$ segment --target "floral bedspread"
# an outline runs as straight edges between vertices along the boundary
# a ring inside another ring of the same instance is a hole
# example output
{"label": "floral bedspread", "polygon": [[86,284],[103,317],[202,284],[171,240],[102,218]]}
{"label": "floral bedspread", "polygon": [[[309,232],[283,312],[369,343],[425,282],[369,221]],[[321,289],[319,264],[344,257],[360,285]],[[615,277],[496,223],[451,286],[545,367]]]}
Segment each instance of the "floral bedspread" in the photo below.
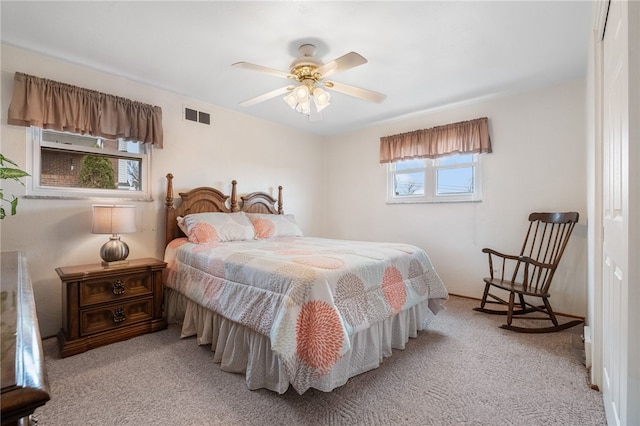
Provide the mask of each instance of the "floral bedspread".
{"label": "floral bedspread", "polygon": [[428,299],[449,297],[447,291],[425,252],[417,247],[405,244],[364,242],[302,237],[281,237],[267,239],[218,243],[194,244],[182,237],[167,245],[165,256],[168,266],[165,272],[165,285],[181,293],[201,305],[270,337],[273,351],[280,357],[297,390],[306,380],[323,375],[350,349],[349,335]]}

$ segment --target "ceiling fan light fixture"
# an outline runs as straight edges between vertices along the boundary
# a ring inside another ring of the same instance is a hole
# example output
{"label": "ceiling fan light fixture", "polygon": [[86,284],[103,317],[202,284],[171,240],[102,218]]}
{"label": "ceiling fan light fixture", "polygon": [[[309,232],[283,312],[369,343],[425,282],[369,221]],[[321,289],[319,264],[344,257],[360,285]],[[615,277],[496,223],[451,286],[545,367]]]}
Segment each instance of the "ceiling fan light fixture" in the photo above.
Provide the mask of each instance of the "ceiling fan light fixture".
{"label": "ceiling fan light fixture", "polygon": [[310,113],[310,101],[308,98],[307,100],[301,103],[300,102],[296,108],[296,111],[305,115],[309,115]]}
{"label": "ceiling fan light fixture", "polygon": [[286,95],[283,99],[291,108],[295,109],[297,103],[298,103],[292,91],[290,93]]}
{"label": "ceiling fan light fixture", "polygon": [[307,115],[311,114],[311,99],[313,99],[313,103],[315,107],[316,111],[320,112],[325,108],[330,105],[330,94],[326,91],[318,87],[310,86],[306,84],[302,84],[290,90],[292,91],[283,98],[283,99],[291,108],[300,113]]}
{"label": "ceiling fan light fixture", "polygon": [[330,94],[324,90],[320,88],[315,88],[313,92],[314,103],[318,112],[322,111],[325,108],[330,105]]}
{"label": "ceiling fan light fixture", "polygon": [[308,115],[310,112],[310,100],[308,95],[306,99],[300,100],[296,97],[295,88],[293,91],[283,98],[283,99],[291,108],[300,113]]}
{"label": "ceiling fan light fixture", "polygon": [[299,103],[307,101],[309,98],[310,92],[309,88],[306,85],[302,84],[294,88],[294,89],[292,93],[297,102]]}
{"label": "ceiling fan light fixture", "polygon": [[299,50],[300,54],[291,64],[288,72],[245,62],[237,62],[231,66],[248,69],[283,78],[293,82],[287,86],[266,93],[239,103],[243,106],[248,107],[284,94],[283,100],[293,109],[298,112],[309,116],[311,121],[318,121],[321,115],[315,114],[330,105],[331,96],[325,89],[336,91],[357,98],[377,103],[382,102],[386,96],[379,93],[349,85],[325,80],[329,76],[367,63],[366,59],[356,52],[350,52],[332,61],[325,63],[315,56],[315,46],[307,43],[300,46]]}

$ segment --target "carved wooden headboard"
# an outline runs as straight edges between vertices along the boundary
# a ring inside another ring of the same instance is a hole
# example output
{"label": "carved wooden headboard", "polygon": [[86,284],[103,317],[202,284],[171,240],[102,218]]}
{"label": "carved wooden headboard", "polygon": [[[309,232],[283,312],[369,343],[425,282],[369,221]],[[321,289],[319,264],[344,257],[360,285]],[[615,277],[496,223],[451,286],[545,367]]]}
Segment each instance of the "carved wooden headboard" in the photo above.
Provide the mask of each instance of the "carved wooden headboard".
{"label": "carved wooden headboard", "polygon": [[165,203],[166,208],[165,237],[165,246],[174,239],[185,236],[177,224],[177,217],[195,213],[214,212],[232,212],[243,211],[249,213],[283,214],[282,203],[282,186],[278,186],[278,200],[265,192],[254,192],[241,197],[241,204],[238,204],[236,188],[237,182],[233,179],[232,184],[231,196],[226,195],[217,189],[209,187],[198,187],[186,192],[179,193],[181,200],[180,206],[174,206],[173,189],[173,176],[170,172],[167,176],[167,187]]}

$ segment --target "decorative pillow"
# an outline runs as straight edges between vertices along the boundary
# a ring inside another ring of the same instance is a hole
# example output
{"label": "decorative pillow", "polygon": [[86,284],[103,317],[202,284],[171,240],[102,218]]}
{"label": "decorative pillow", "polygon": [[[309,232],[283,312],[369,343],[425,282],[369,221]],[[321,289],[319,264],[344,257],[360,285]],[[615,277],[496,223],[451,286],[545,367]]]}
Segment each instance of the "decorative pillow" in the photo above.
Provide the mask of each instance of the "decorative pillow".
{"label": "decorative pillow", "polygon": [[253,223],[255,229],[256,237],[260,239],[264,238],[279,237],[303,236],[303,233],[297,224],[293,214],[280,215],[274,214],[266,214],[248,213],[247,215]]}
{"label": "decorative pillow", "polygon": [[187,230],[186,234],[192,243],[222,242],[244,240],[250,240],[255,238],[255,230],[251,221],[244,212],[235,212],[233,213],[205,213],[191,214],[184,217],[184,224]]}
{"label": "decorative pillow", "polygon": [[179,216],[175,219],[177,219],[177,224],[180,230],[186,235],[188,235],[188,231],[186,225],[182,216]]}

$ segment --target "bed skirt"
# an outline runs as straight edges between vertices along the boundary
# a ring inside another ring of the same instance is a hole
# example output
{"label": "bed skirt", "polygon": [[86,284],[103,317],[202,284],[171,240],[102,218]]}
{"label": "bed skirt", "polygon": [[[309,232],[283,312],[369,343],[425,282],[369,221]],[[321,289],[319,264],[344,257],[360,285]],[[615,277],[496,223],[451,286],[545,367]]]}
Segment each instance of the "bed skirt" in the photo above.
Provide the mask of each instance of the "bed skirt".
{"label": "bed skirt", "polygon": [[[203,307],[170,288],[165,288],[165,312],[169,323],[182,324],[181,338],[196,336],[197,345],[210,345],[214,355],[213,361],[220,364],[222,371],[245,374],[247,387],[253,390],[265,388],[282,394],[286,392],[290,384],[290,380],[279,358],[271,349],[270,338],[249,328],[239,324]],[[431,299],[404,311],[394,316],[350,336],[351,350],[342,357],[330,371],[312,381],[311,387],[323,391],[328,392],[346,383],[348,379],[354,376],[379,367],[384,358],[392,355],[392,349],[403,349],[410,338],[416,337],[419,330],[423,330],[436,313],[443,308],[444,299]],[[301,394],[307,389],[295,389]]]}

